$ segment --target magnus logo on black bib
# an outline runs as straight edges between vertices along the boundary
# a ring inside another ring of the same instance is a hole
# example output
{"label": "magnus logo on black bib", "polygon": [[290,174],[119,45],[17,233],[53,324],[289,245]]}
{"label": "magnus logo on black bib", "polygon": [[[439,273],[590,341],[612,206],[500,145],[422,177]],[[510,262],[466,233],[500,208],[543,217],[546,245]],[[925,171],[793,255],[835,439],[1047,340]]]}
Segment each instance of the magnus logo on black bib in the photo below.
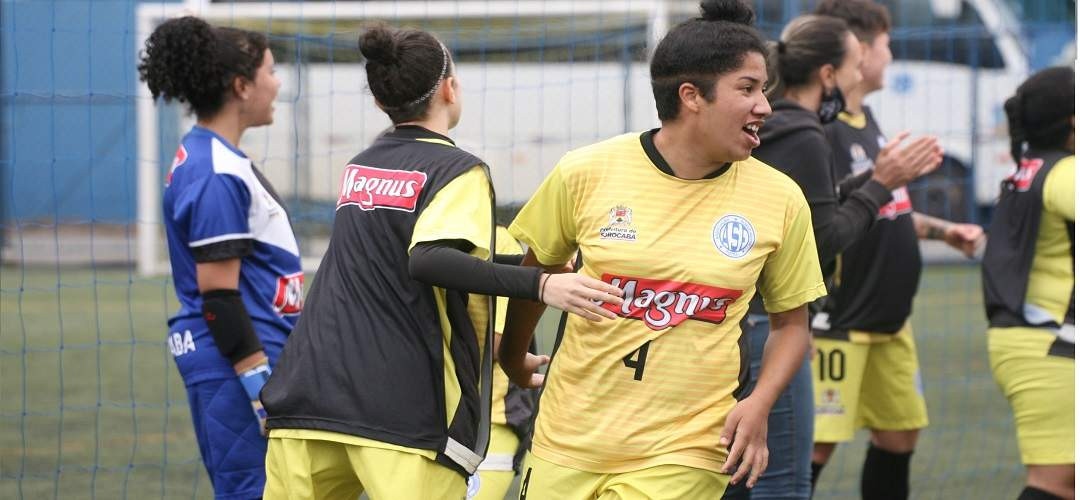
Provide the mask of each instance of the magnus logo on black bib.
{"label": "magnus logo on black bib", "polygon": [[389,209],[411,212],[415,210],[420,194],[428,178],[424,172],[416,171],[390,170],[351,164],[346,167],[343,175],[341,191],[337,205],[338,210],[344,206],[359,206],[362,210]]}

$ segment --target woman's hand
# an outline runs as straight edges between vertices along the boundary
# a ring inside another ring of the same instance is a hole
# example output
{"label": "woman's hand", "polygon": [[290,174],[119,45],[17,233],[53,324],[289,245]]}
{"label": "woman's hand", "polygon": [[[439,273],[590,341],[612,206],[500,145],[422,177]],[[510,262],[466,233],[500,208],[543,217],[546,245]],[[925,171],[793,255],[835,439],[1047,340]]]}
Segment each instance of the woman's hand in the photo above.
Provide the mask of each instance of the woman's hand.
{"label": "woman's hand", "polygon": [[[729,484],[737,484],[743,477],[748,477],[747,487],[751,489],[768,465],[767,425],[770,406],[762,403],[752,395],[738,402],[728,415],[720,439],[720,445],[729,449],[728,456],[721,469],[722,473],[733,474]],[[732,473],[737,463],[738,469]]]}
{"label": "woman's hand", "polygon": [[543,303],[561,310],[578,315],[590,321],[600,321],[604,318],[613,319],[618,318],[615,313],[603,308],[602,304],[610,304],[617,307],[621,306],[623,301],[621,289],[605,282],[577,273],[562,273],[558,274],[545,274],[541,277],[540,298]]}
{"label": "woman's hand", "polygon": [[985,238],[984,230],[978,225],[962,223],[958,223],[949,225],[945,232],[943,239],[947,244],[960,251],[968,258],[973,258],[978,248]]}
{"label": "woman's hand", "polygon": [[550,356],[544,355],[537,355],[530,353],[525,353],[525,356],[517,361],[508,363],[504,360],[500,360],[500,364],[511,382],[522,388],[529,389],[538,388],[542,387],[545,379],[545,374],[535,373],[540,367],[550,362]]}
{"label": "woman's hand", "polygon": [[907,184],[913,180],[934,170],[942,163],[944,152],[936,137],[930,136],[923,136],[904,145],[900,144],[909,136],[909,132],[903,132],[895,137],[883,147],[876,158],[872,178],[891,191]]}

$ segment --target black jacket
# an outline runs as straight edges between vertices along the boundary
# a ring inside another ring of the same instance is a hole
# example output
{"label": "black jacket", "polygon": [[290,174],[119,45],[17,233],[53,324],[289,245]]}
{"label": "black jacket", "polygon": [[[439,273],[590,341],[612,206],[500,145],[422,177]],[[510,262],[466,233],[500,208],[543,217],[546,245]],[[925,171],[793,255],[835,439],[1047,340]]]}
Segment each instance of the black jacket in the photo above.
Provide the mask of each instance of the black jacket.
{"label": "black jacket", "polygon": [[836,255],[866,233],[875,220],[880,207],[892,200],[892,192],[866,175],[850,178],[842,188],[846,191],[856,185],[860,185],[841,199],[838,193],[838,179],[834,178],[832,165],[833,155],[823,128],[816,114],[789,100],[779,99],[772,102],[773,112],[760,131],[761,146],[754,151],[753,156],[788,175],[800,186],[811,209],[815,238],[823,275],[827,276]]}
{"label": "black jacket", "polygon": [[[892,193],[879,183],[869,179],[870,173],[849,178],[839,183],[835,180],[832,166],[833,156],[823,128],[817,114],[789,100],[780,98],[772,102],[773,114],[767,118],[759,133],[762,145],[753,151],[753,156],[791,177],[800,187],[811,209],[812,222],[822,275],[827,277],[832,274],[836,256],[868,231],[875,220],[880,207],[892,199]],[[760,298],[755,298],[751,306],[751,313],[765,314]]]}

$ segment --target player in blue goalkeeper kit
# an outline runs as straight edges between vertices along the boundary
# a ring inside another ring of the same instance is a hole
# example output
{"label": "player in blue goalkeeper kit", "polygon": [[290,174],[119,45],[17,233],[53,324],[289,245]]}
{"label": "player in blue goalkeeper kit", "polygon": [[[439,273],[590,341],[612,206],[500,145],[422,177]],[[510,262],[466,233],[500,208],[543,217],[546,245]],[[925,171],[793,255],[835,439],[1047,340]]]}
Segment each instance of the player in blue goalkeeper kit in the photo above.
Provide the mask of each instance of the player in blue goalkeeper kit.
{"label": "player in blue goalkeeper kit", "polygon": [[138,69],[154,97],[186,103],[198,122],[183,138],[165,182],[163,212],[174,282],[181,309],[169,320],[169,346],[188,392],[194,427],[203,459],[218,499],[259,498],[264,488],[265,413],[257,397],[301,310],[303,277],[297,242],[279,196],[237,145],[245,129],[272,123],[273,101],[281,84],[273,73],[274,58],[263,35],[238,29],[212,27],[198,18],[186,17],[163,22],[148,38]]}

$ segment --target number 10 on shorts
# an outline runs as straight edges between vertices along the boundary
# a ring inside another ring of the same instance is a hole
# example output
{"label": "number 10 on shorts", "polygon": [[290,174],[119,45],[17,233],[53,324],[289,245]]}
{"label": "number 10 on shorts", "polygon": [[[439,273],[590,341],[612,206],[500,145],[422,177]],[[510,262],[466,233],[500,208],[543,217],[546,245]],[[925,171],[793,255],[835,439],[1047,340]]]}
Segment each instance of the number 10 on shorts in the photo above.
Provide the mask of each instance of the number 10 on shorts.
{"label": "number 10 on shorts", "polygon": [[824,350],[819,348],[816,349],[818,370],[818,379],[823,382],[826,381],[841,381],[845,378],[846,370],[846,364],[845,353],[839,349]]}

